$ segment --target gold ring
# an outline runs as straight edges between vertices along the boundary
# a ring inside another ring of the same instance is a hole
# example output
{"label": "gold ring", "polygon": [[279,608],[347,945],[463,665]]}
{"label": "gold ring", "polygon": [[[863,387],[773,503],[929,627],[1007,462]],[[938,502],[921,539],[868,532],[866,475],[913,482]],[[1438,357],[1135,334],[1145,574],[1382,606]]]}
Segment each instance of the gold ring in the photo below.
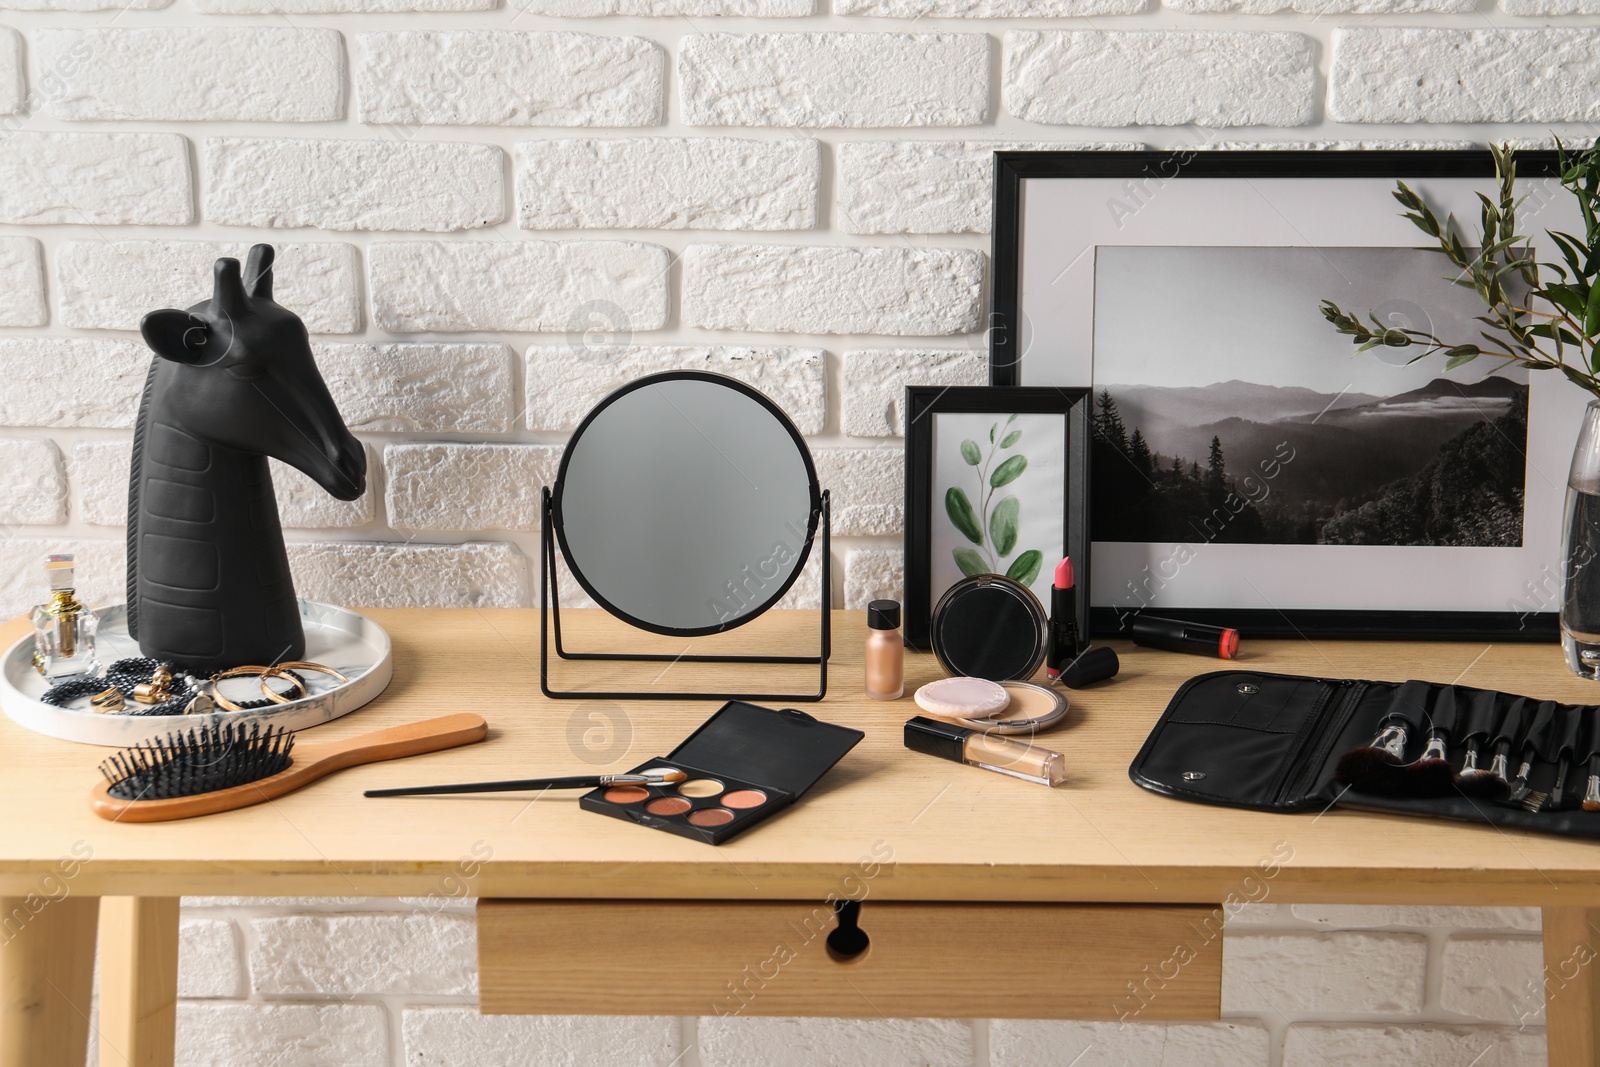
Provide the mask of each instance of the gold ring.
{"label": "gold ring", "polygon": [[276,664],[281,669],[299,669],[323,673],[333,677],[342,683],[346,683],[350,680],[337,670],[318,663],[307,661],[287,661]]}
{"label": "gold ring", "polygon": [[[268,698],[274,703],[283,704],[307,695],[306,687],[299,679],[278,667],[244,665],[220,672],[210,677],[213,687],[212,694],[214,701],[226,710],[235,712],[247,710],[223,695],[217,683],[227,678],[256,676]],[[298,691],[298,697],[285,697],[270,689],[265,682],[269,676],[286,678]]]}
{"label": "gold ring", "polygon": [[90,704],[98,713],[113,713],[120,712],[125,706],[123,693],[117,688],[111,687],[91,697]]}

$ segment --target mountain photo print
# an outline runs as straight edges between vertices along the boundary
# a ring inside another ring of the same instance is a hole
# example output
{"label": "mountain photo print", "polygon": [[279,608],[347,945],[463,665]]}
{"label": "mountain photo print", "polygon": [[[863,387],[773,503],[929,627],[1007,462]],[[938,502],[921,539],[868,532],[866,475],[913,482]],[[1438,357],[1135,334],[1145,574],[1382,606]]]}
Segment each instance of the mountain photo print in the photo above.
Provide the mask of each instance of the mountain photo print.
{"label": "mountain photo print", "polygon": [[1442,277],[1442,257],[1410,248],[1101,246],[1096,252],[1094,311],[1094,441],[1092,449],[1092,539],[1115,542],[1519,547],[1522,543],[1528,392],[1526,372],[1444,376],[1440,359],[1408,363],[1416,349],[1359,352],[1329,328],[1317,307],[1322,299],[1375,310],[1386,325],[1418,326],[1446,336],[1477,336],[1477,294]]}

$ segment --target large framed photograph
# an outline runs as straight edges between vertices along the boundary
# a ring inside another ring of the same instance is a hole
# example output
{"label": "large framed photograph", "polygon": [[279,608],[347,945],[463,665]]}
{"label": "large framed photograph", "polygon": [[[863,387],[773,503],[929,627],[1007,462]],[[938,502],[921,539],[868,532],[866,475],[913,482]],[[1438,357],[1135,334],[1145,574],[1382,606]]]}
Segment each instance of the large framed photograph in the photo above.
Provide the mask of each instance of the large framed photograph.
{"label": "large framed photograph", "polygon": [[945,591],[965,577],[1001,573],[1025,585],[1048,607],[1055,569],[1063,557],[1072,557],[1077,577],[1079,626],[1088,625],[1089,485],[1090,392],[1085,388],[907,387],[905,406],[907,463],[903,634],[908,645],[928,648],[931,610]]}
{"label": "large framed photograph", "polygon": [[[1496,370],[1501,361],[1482,358],[1447,374],[1439,356],[1412,362],[1420,348],[1358,350],[1319,311],[1323,300],[1389,325],[1477,342],[1484,308],[1444,256],[1416,247],[1426,241],[1391,195],[1399,178],[1472,233],[1481,193],[1493,193],[1494,164],[1488,151],[997,153],[991,379],[997,386],[1092,388],[1092,619],[1095,632],[1116,633],[1139,611],[1237,627],[1255,636],[1342,636],[1553,640],[1557,637],[1564,491],[1576,435],[1588,395],[1558,375]],[[1518,153],[1519,224],[1541,262],[1561,258],[1544,231],[1584,232],[1573,198],[1558,187],[1555,152]]]}

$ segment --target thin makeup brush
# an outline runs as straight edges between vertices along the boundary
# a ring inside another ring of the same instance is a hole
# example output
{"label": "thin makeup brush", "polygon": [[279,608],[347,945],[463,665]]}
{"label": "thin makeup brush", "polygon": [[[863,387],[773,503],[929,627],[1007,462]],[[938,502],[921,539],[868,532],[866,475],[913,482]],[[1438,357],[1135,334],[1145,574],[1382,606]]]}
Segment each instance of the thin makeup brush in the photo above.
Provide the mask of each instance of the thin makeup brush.
{"label": "thin makeup brush", "polygon": [[1505,802],[1510,798],[1514,787],[1508,773],[1510,752],[1523,736],[1532,717],[1534,702],[1518,696],[1502,718],[1492,743],[1491,760],[1488,770],[1470,778],[1463,774],[1460,788],[1469,795],[1478,796],[1497,802]]}
{"label": "thin makeup brush", "polygon": [[1565,708],[1558,714],[1553,747],[1557,769],[1555,779],[1547,796],[1535,803],[1535,799],[1539,794],[1531,794],[1522,806],[1527,810],[1533,812],[1561,810],[1566,804],[1567,781],[1578,742],[1579,732],[1584,720],[1581,707]]}
{"label": "thin makeup brush", "polygon": [[1455,771],[1448,759],[1448,743],[1457,728],[1459,713],[1459,698],[1454,686],[1444,686],[1438,694],[1428,717],[1429,731],[1425,748],[1417,760],[1402,769],[1412,793],[1419,796],[1445,796],[1450,794],[1455,785]]}
{"label": "thin makeup brush", "polygon": [[[1510,783],[1505,775],[1510,743],[1506,729],[1513,717],[1520,716],[1524,698],[1516,698],[1504,717],[1498,730],[1494,730],[1496,693],[1487,691],[1480,691],[1471,695],[1465,739],[1466,752],[1461,773],[1457,780],[1458,788],[1466,795],[1494,800],[1502,799],[1510,794]],[[1491,767],[1479,767],[1485,742],[1491,746]]]}
{"label": "thin makeup brush", "polygon": [[[1531,788],[1530,777],[1534,762],[1539,752],[1545,748],[1555,727],[1557,702],[1547,700],[1540,702],[1524,735],[1520,747],[1521,756],[1518,771],[1507,803],[1526,807],[1531,798],[1537,795],[1539,804],[1547,797],[1542,793],[1535,794]],[[1537,803],[1527,810],[1537,810]]]}
{"label": "thin makeup brush", "polygon": [[681,770],[662,769],[630,774],[574,776],[488,782],[465,783],[367,790],[363,795],[370,798],[427,795],[461,794],[556,789],[580,789],[619,785],[635,785],[658,786],[685,781],[689,776]]}
{"label": "thin makeup brush", "polygon": [[1339,760],[1335,773],[1336,779],[1368,792],[1387,795],[1396,791],[1406,792],[1408,785],[1401,770],[1409,735],[1425,718],[1428,683],[1414,680],[1403,683],[1396,691],[1388,707],[1378,722],[1374,736],[1368,744],[1348,751]]}
{"label": "thin makeup brush", "polygon": [[1590,706],[1585,709],[1585,718],[1587,726],[1587,773],[1584,793],[1581,805],[1583,812],[1600,812],[1600,718],[1596,717],[1600,709]]}

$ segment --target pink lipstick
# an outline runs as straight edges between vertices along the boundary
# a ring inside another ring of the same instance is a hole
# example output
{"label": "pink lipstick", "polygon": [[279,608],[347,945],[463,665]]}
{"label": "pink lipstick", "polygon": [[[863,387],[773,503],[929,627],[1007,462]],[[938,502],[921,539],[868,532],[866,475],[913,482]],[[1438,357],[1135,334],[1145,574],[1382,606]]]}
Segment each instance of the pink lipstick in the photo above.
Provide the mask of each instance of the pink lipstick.
{"label": "pink lipstick", "polygon": [[1046,674],[1052,680],[1059,679],[1063,668],[1077,657],[1080,649],[1080,637],[1077,624],[1074,570],[1070,557],[1064,557],[1056,568],[1051,597],[1050,633],[1046,659]]}

